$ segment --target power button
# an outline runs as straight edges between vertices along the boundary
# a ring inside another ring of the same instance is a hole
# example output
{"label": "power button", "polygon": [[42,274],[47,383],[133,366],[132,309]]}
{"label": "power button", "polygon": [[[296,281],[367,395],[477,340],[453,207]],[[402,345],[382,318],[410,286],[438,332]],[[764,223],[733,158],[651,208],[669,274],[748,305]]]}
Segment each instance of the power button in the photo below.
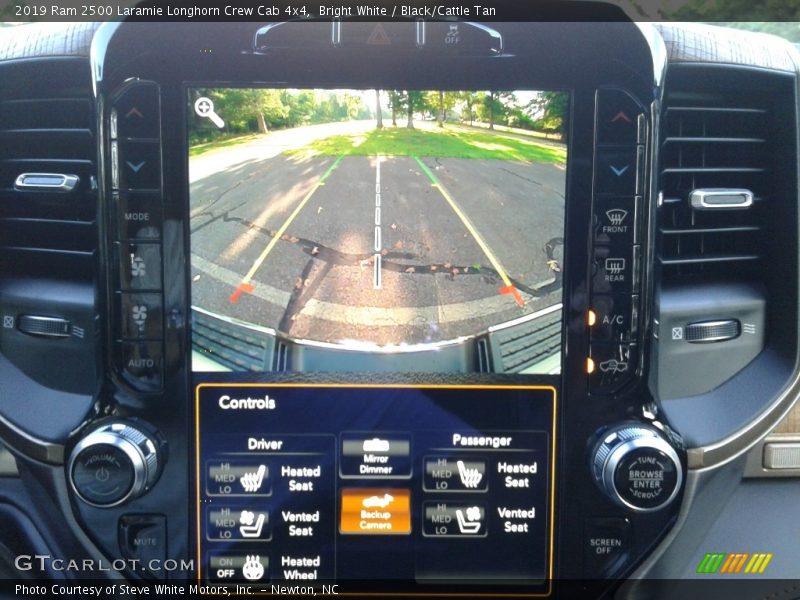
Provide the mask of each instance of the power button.
{"label": "power button", "polygon": [[99,444],[87,448],[78,455],[73,463],[72,480],[76,490],[83,498],[95,505],[104,505],[113,504],[127,495],[133,485],[135,475],[132,463],[128,455],[121,448],[108,444]]}

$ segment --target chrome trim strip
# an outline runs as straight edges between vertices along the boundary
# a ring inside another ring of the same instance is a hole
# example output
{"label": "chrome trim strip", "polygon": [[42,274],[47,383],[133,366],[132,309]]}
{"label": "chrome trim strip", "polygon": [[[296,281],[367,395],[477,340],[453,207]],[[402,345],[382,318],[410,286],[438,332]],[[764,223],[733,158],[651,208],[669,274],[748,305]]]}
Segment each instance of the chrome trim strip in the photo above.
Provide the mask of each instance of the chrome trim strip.
{"label": "chrome trim strip", "polygon": [[[753,194],[750,190],[741,189],[708,188],[693,190],[690,194],[689,199],[691,207],[697,210],[730,210],[750,208],[753,204]],[[741,197],[741,201],[732,203],[716,203],[708,199],[722,196]]]}
{"label": "chrome trim strip", "polygon": [[510,321],[489,327],[487,332],[492,333],[499,331],[521,324],[557,311],[562,310],[563,306],[563,303],[559,303],[525,316],[514,319]]}
{"label": "chrome trim strip", "polygon": [[22,173],[16,179],[14,185],[15,189],[21,191],[69,192],[73,191],[77,186],[80,180],[79,176],[66,174],[50,173]]}

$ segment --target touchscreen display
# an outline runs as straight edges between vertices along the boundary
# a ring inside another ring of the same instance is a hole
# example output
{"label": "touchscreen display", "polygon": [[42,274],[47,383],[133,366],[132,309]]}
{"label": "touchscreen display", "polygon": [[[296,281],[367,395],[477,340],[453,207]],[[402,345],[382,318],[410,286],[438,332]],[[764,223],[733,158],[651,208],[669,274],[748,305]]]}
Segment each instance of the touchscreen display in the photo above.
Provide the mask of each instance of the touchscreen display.
{"label": "touchscreen display", "polygon": [[427,593],[531,596],[546,594],[552,577],[556,394],[552,386],[424,386],[336,384],[238,384],[225,382],[198,384],[195,397],[198,430],[197,475],[197,553],[200,580],[210,585],[249,584],[271,594],[293,585],[341,594]]}
{"label": "touchscreen display", "polygon": [[569,94],[561,92],[526,90],[380,90],[189,88],[187,100],[191,230],[191,300],[193,311],[193,370],[198,371],[346,371],[556,373],[560,367],[562,277]]}

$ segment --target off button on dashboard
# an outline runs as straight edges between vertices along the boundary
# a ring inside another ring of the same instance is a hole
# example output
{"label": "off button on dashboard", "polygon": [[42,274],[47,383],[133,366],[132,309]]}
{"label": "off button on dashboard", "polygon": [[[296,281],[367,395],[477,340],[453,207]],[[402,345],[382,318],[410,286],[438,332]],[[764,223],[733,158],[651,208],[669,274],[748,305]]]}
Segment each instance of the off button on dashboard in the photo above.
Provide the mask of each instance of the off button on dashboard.
{"label": "off button on dashboard", "polygon": [[72,482],[81,497],[94,504],[99,505],[111,504],[117,500],[126,496],[133,485],[135,473],[130,459],[123,450],[110,444],[101,444],[87,449],[79,454],[72,470]]}

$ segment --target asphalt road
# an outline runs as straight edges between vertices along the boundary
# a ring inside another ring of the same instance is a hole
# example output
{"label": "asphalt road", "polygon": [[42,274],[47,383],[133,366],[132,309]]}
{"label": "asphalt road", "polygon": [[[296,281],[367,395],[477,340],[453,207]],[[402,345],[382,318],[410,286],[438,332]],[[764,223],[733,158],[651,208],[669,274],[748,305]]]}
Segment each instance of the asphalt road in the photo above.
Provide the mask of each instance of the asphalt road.
{"label": "asphalt road", "polygon": [[444,341],[485,332],[488,327],[526,315],[561,301],[560,281],[548,260],[544,245],[551,243],[551,257],[561,258],[564,212],[564,169],[552,165],[486,160],[362,156],[299,158],[281,154],[261,161],[247,161],[196,180],[191,184],[193,305],[223,315],[284,332],[295,338],[335,343],[354,342],[384,346]]}

